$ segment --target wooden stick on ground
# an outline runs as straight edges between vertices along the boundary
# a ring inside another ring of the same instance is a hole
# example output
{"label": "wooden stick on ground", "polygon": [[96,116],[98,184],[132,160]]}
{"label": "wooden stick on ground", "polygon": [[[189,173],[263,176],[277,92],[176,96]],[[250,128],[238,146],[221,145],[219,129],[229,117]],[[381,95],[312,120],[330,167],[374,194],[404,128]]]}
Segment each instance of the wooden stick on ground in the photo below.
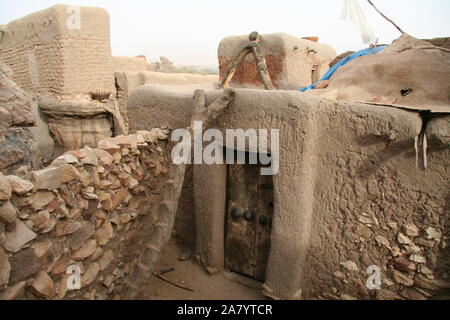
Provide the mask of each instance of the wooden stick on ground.
{"label": "wooden stick on ground", "polygon": [[172,285],[185,290],[192,292],[194,292],[194,290],[188,287],[177,283],[165,277],[158,272],[157,272],[153,275],[160,279]]}
{"label": "wooden stick on ground", "polygon": [[390,19],[385,15],[375,6],[371,0],[367,0],[372,7],[383,17],[395,26],[402,34],[405,33],[394,21]]}

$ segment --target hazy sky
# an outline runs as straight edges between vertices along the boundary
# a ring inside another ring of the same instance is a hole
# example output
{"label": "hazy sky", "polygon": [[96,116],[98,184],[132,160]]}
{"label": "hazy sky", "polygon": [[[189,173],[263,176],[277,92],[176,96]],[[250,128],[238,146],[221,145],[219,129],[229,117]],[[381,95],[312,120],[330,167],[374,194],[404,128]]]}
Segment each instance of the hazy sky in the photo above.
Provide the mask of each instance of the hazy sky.
{"label": "hazy sky", "polygon": [[[113,55],[120,56],[133,56],[144,54],[152,61],[162,56],[166,56],[176,64],[217,66],[217,48],[220,40],[229,35],[248,34],[253,31],[264,33],[285,32],[295,36],[320,36],[320,41],[331,45],[339,52],[364,48],[357,25],[341,19],[344,0],[230,0],[226,1],[210,0],[65,0],[58,1],[48,0],[0,0],[0,24],[5,24],[13,20],[38,10],[44,9],[58,3],[86,6],[99,6],[108,10],[111,20],[111,43]],[[373,0],[380,10],[402,27],[404,31],[418,38],[427,38],[450,36],[450,0]],[[400,35],[394,27],[376,13],[366,0],[359,0],[368,21],[381,43],[389,43]]]}

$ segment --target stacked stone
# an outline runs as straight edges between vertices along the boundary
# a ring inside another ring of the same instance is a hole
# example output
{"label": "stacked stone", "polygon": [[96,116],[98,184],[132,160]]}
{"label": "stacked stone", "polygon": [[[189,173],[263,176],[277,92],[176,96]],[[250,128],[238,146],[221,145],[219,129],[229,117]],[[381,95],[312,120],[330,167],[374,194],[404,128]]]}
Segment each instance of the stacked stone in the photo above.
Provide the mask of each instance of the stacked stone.
{"label": "stacked stone", "polygon": [[[44,169],[27,173],[22,176],[0,174],[0,299],[65,299],[101,299],[116,298],[124,288],[134,268],[139,262],[139,256],[152,231],[151,226],[157,223],[153,213],[164,197],[163,189],[170,179],[169,144],[166,133],[159,129],[141,131],[134,135],[103,139],[94,150],[88,147],[75,151],[69,151],[56,159]],[[70,266],[77,266],[81,272],[81,290],[72,290],[67,284],[72,274],[67,273]]]}
{"label": "stacked stone", "polygon": [[[381,254],[382,263],[379,264],[381,285],[379,289],[371,288],[360,278],[368,279],[371,274],[367,274],[365,270],[360,270],[356,262],[349,260],[340,262],[341,269],[333,273],[337,287],[341,286],[351,288],[347,293],[341,291],[334,287],[330,288],[333,292],[321,294],[324,298],[350,300],[370,297],[385,300],[425,300],[440,296],[448,297],[445,293],[449,291],[450,286],[448,270],[437,264],[437,253],[448,251],[447,238],[441,229],[429,226],[424,226],[420,228],[413,223],[407,223],[400,225],[396,222],[389,222],[383,228],[387,232],[375,234],[372,229],[381,225],[375,217],[367,215],[361,215],[358,219],[360,223],[353,229],[360,241],[364,243],[373,239]],[[440,257],[445,264],[445,257]],[[437,274],[435,270],[441,270]]]}

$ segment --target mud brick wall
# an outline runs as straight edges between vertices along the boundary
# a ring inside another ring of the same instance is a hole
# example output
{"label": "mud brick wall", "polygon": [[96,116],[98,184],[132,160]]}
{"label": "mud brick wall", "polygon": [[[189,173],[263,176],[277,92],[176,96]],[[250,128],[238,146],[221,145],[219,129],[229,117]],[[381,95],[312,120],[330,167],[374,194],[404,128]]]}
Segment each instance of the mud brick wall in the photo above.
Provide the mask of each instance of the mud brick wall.
{"label": "mud brick wall", "polygon": [[[261,35],[262,41],[260,45],[267,64],[268,69],[273,85],[278,89],[299,89],[312,84],[313,71],[318,80],[328,69],[329,63],[335,58],[336,54],[335,50],[327,45],[299,38],[283,33],[269,34]],[[249,42],[248,36],[231,36],[223,39],[219,45],[218,54],[220,79],[224,78],[228,66]],[[231,84],[237,87],[255,87],[259,88],[263,87],[258,75],[258,73],[253,55],[249,54],[236,69]]]}
{"label": "mud brick wall", "polygon": [[73,13],[68,5],[57,5],[48,9],[37,12],[9,23],[4,29],[3,35],[0,41],[0,57],[13,71],[13,79],[20,87],[29,92],[44,94],[69,95],[88,94],[93,91],[99,91],[114,92],[114,79],[112,70],[109,23],[109,15],[104,9],[96,8],[80,7],[80,29],[70,29],[67,22]]}
{"label": "mud brick wall", "polygon": [[139,72],[142,71],[150,71],[150,65],[146,60],[144,57],[112,57],[113,68],[114,72],[127,71]]}
{"label": "mud brick wall", "polygon": [[[162,247],[170,236],[185,168],[171,165],[169,157],[171,144],[167,141],[168,136],[158,128],[151,131],[142,131],[130,136],[120,136],[100,141],[96,149],[87,148],[67,152],[53,161],[47,168],[20,176],[0,175],[0,299],[90,299],[131,298],[138,293],[140,283],[148,277]],[[70,275],[66,273],[69,266],[79,266],[82,272],[80,290],[70,290],[66,285]]]}

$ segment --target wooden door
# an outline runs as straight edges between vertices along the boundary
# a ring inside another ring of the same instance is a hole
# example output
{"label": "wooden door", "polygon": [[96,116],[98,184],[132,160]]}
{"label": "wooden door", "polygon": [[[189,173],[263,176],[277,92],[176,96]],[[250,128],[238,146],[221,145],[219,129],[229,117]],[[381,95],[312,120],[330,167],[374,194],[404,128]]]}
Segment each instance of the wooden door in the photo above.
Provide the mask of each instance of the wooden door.
{"label": "wooden door", "polygon": [[227,269],[263,281],[265,280],[265,274],[270,247],[270,239],[273,214],[273,187],[272,176],[260,176],[260,165],[242,165],[234,164],[228,166],[227,193],[226,223],[225,238],[225,265]]}

